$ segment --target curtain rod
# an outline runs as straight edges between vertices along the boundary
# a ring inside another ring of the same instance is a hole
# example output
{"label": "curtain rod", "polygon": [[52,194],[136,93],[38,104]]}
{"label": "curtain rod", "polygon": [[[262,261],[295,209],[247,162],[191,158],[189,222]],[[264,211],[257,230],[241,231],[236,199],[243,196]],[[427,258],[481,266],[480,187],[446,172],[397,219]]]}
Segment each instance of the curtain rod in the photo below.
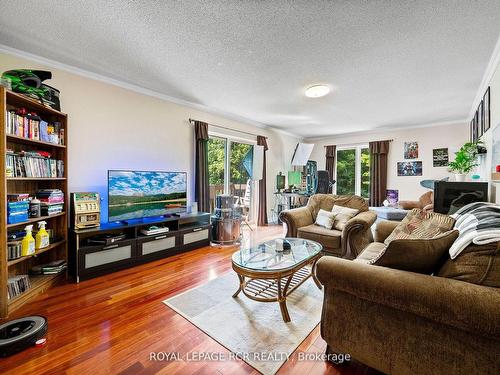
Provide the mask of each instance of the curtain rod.
{"label": "curtain rod", "polygon": [[[238,130],[223,126],[214,124],[208,123],[209,126],[211,126],[219,128],[241,133],[253,136],[258,136],[260,135],[244,131]],[[192,124],[196,120],[189,118],[189,123]],[[268,137],[266,136],[263,138],[267,139]]]}
{"label": "curtain rod", "polygon": [[[371,142],[356,142],[352,143],[337,144],[331,145],[324,145],[323,147],[325,148],[329,146],[340,146],[340,147],[344,146],[348,146],[352,145],[352,146],[365,144],[369,144]],[[395,141],[392,139],[388,139],[390,140],[385,140],[390,142]],[[382,141],[384,141],[383,139]]]}

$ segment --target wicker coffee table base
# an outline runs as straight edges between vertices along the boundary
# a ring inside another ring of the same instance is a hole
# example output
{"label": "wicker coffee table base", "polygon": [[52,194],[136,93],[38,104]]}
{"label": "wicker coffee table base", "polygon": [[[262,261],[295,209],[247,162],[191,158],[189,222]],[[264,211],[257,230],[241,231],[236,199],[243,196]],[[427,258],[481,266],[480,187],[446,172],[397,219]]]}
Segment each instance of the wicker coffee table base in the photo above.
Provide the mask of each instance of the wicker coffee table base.
{"label": "wicker coffee table base", "polygon": [[322,287],[315,274],[315,266],[317,261],[320,257],[320,255],[310,260],[307,264],[285,272],[281,271],[277,272],[269,271],[253,271],[239,267],[233,263],[233,268],[237,274],[240,282],[238,290],[232,295],[235,299],[241,292],[250,299],[260,302],[278,302],[280,307],[281,312],[284,322],[290,322],[291,320],[286,304],[286,299],[289,295],[309,278],[312,277],[318,288],[321,289]]}

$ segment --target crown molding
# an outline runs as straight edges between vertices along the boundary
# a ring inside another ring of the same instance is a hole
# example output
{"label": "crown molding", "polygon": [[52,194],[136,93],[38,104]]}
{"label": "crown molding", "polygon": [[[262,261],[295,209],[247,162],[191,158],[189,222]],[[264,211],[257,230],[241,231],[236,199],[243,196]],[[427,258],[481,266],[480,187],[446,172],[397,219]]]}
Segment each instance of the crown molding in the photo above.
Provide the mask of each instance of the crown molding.
{"label": "crown molding", "polygon": [[467,121],[470,122],[476,111],[479,104],[483,98],[483,96],[486,91],[497,68],[500,64],[500,37],[499,37],[496,44],[484,74],[473,102]]}
{"label": "crown molding", "polygon": [[459,119],[451,121],[436,122],[417,125],[407,126],[403,126],[383,127],[371,130],[364,131],[360,131],[345,133],[341,133],[316,137],[304,138],[304,141],[309,142],[315,142],[322,141],[335,138],[340,138],[359,135],[363,134],[364,135],[377,134],[386,132],[399,131],[406,131],[414,129],[434,127],[446,126],[458,124],[467,124],[469,120],[465,119]]}
{"label": "crown molding", "polygon": [[300,138],[299,136],[276,128],[270,125],[265,124],[231,113],[209,107],[205,105],[192,102],[167,95],[133,84],[112,78],[70,65],[58,62],[54,60],[13,48],[0,43],[0,53],[10,54],[28,60],[53,68],[65,71],[86,78],[98,81],[115,86],[144,95],[152,97],[183,106],[191,108],[211,114],[220,116],[226,119],[236,121],[241,123],[258,127],[263,129],[276,131],[293,137]]}

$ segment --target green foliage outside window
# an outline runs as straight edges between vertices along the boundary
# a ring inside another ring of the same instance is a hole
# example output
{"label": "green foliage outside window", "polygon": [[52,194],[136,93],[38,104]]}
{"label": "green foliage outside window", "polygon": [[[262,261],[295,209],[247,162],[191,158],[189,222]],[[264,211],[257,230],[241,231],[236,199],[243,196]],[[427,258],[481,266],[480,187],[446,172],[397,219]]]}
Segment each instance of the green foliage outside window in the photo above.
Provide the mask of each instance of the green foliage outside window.
{"label": "green foliage outside window", "polygon": [[226,140],[219,138],[210,138],[208,141],[208,160],[209,182],[210,185],[220,185],[224,184],[225,153],[225,146]]}
{"label": "green foliage outside window", "polygon": [[337,161],[336,165],[337,169],[337,183],[336,190],[338,195],[348,195],[355,194],[355,173],[356,153],[356,149],[348,149],[344,150],[337,150]]}
{"label": "green foliage outside window", "polygon": [[[350,195],[356,193],[356,149],[337,150],[337,156],[336,167],[337,175],[336,190],[338,195]],[[369,198],[370,182],[370,157],[368,148],[363,148],[360,155],[361,161],[361,196],[365,198]]]}
{"label": "green foliage outside window", "polygon": [[[226,144],[226,140],[222,138],[212,137],[208,141],[208,158],[209,180],[209,184],[214,185],[224,185],[224,179]],[[243,161],[247,153],[252,149],[252,145],[235,142],[231,142],[230,178],[230,182],[233,184],[246,184],[246,183],[250,176],[243,166]]]}

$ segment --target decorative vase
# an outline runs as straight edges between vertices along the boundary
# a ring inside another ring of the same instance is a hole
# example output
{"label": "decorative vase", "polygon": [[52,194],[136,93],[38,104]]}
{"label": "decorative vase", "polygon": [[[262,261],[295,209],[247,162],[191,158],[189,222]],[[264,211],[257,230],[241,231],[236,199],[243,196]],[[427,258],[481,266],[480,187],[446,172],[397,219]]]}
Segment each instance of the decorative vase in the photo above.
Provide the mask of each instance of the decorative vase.
{"label": "decorative vase", "polygon": [[464,182],[466,178],[466,174],[455,174],[455,181],[458,182]]}

